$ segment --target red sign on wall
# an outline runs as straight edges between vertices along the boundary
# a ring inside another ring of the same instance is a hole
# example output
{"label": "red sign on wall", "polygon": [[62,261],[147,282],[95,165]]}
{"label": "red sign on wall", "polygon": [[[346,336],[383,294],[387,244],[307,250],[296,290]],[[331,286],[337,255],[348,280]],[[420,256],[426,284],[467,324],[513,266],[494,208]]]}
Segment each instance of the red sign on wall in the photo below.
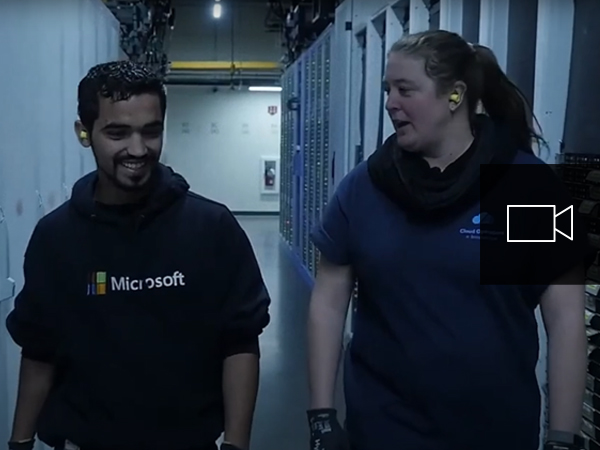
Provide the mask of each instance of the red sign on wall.
{"label": "red sign on wall", "polygon": [[270,115],[274,115],[277,114],[278,108],[277,106],[268,106],[268,112]]}

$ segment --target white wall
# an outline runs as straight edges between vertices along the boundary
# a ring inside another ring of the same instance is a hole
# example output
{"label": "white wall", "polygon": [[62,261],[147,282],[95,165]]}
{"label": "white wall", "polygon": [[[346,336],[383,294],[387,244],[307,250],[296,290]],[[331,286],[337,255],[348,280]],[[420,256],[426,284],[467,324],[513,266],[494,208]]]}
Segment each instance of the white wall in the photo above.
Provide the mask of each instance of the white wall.
{"label": "white wall", "polygon": [[574,21],[574,2],[558,0],[539,1],[536,52],[536,65],[534,91],[534,113],[539,122],[545,138],[550,148],[545,160],[550,163],[555,163],[555,158],[559,151],[564,132],[569,84]]}
{"label": "white wall", "polygon": [[[214,92],[211,87],[187,86],[168,86],[168,99],[167,138],[163,160],[184,176],[195,192],[223,203],[236,212],[279,212],[279,194],[261,194],[261,156],[280,156],[280,144],[281,98],[280,93],[266,92],[233,91],[226,87]],[[269,114],[270,106],[276,106],[276,114]]]}
{"label": "white wall", "polygon": [[[15,278],[17,291],[22,285],[22,264],[25,248],[37,220],[68,198],[72,184],[82,175],[95,167],[91,154],[79,148],[73,130],[73,123],[76,118],[76,102],[77,84],[91,66],[97,63],[120,58],[118,22],[99,0],[55,0],[51,2],[27,2],[8,0],[0,0],[0,59],[10,65],[10,70],[0,70],[0,103],[3,112],[0,125],[0,293],[7,288],[7,277]],[[19,352],[7,334],[4,325],[6,316],[12,308],[12,301],[0,299],[0,442],[7,443],[16,398]]]}

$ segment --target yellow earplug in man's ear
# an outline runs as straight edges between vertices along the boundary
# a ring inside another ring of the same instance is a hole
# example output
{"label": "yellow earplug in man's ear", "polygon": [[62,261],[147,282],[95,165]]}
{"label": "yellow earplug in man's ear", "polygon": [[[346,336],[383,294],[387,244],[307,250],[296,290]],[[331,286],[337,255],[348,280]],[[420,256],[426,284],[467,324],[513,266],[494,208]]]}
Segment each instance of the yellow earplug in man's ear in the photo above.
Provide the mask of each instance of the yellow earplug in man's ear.
{"label": "yellow earplug in man's ear", "polygon": [[450,101],[456,104],[459,103],[460,99],[460,95],[458,93],[454,93],[450,95]]}
{"label": "yellow earplug in man's ear", "polygon": [[88,139],[88,133],[85,131],[81,131],[80,133],[80,137],[83,141],[84,140]]}

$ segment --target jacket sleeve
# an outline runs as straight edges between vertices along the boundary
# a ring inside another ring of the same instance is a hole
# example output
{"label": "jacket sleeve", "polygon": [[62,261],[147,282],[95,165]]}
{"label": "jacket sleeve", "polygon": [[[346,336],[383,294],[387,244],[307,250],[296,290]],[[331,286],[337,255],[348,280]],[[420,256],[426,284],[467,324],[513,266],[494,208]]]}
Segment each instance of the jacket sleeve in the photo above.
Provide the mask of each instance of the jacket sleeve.
{"label": "jacket sleeve", "polygon": [[222,262],[226,275],[225,279],[226,285],[223,307],[224,319],[223,340],[225,357],[243,353],[250,353],[259,354],[258,338],[270,321],[269,308],[271,301],[251,244],[246,234],[232,214],[228,210],[222,217],[221,227],[222,239],[221,237]]}
{"label": "jacket sleeve", "polygon": [[16,344],[22,348],[22,356],[33,360],[50,363],[54,360],[56,349],[56,338],[55,315],[53,306],[54,292],[52,275],[50,274],[51,266],[47,261],[48,253],[46,253],[45,244],[39,224],[35,228],[27,247],[24,260],[24,283],[23,287],[15,299],[14,308],[6,319],[7,330]]}

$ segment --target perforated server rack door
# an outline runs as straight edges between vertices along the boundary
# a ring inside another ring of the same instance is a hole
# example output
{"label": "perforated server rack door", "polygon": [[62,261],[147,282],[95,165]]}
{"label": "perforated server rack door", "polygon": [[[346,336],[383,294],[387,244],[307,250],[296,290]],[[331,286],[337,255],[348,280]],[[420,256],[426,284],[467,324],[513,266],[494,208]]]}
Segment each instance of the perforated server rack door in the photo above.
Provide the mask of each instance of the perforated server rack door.
{"label": "perforated server rack door", "polygon": [[[311,226],[315,224],[320,218],[322,179],[322,170],[321,172],[323,149],[323,120],[324,98],[323,57],[323,41],[321,39],[315,46],[315,77],[316,81],[314,126],[315,124],[315,146],[313,171],[314,175],[314,183],[312,195],[313,197],[313,207],[311,211]],[[316,248],[311,242],[311,258],[310,262],[311,268],[311,273],[316,276],[317,261],[318,257]]]}
{"label": "perforated server rack door", "polygon": [[[600,295],[600,268],[596,257],[596,261],[587,272],[586,291],[586,305],[585,318],[587,327],[588,345],[588,370],[583,412],[582,432],[586,441],[586,449],[600,450]],[[574,200],[574,208],[582,218],[587,228],[589,241],[595,249],[600,249],[600,155],[586,154],[565,153],[557,156],[557,172],[568,189]]]}
{"label": "perforated server rack door", "polygon": [[302,66],[301,107],[303,119],[302,150],[302,199],[301,228],[300,232],[302,237],[301,250],[302,248],[301,258],[302,264],[307,268],[309,238],[308,233],[308,214],[309,192],[309,164],[310,132],[310,86],[311,82],[310,71],[310,61],[306,52],[301,58],[300,63]]}
{"label": "perforated server rack door", "polygon": [[291,234],[291,212],[292,180],[293,136],[291,126],[293,121],[291,117],[293,113],[289,107],[289,103],[294,94],[293,89],[293,68],[288,68],[282,76],[282,103],[281,122],[280,167],[280,233],[287,245],[292,245]]}
{"label": "perforated server rack door", "polygon": [[303,127],[302,106],[300,102],[302,76],[303,76],[301,63],[296,63],[293,70],[294,76],[293,83],[295,95],[295,99],[298,101],[297,110],[294,115],[293,126],[293,137],[294,147],[293,168],[292,191],[292,232],[293,248],[298,256],[302,253],[300,250],[302,242],[301,226],[302,220],[302,176],[303,172],[302,159],[303,131]]}
{"label": "perforated server rack door", "polygon": [[332,25],[321,34],[321,35],[298,59],[294,64],[294,70],[288,69],[285,75],[283,92],[291,92],[295,89],[295,93],[284,96],[294,95],[299,101],[298,111],[288,114],[282,122],[289,132],[282,140],[282,150],[290,153],[291,159],[282,159],[282,164],[293,167],[291,171],[285,173],[286,183],[291,185],[289,191],[285,188],[287,199],[282,204],[291,211],[289,215],[290,229],[288,239],[294,249],[298,245],[297,252],[300,260],[310,275],[315,276],[318,259],[318,253],[310,238],[310,232],[321,218],[324,208],[327,204],[331,165],[329,159],[330,60]]}
{"label": "perforated server rack door", "polygon": [[[315,169],[316,161],[318,128],[316,121],[318,97],[318,85],[319,81],[317,75],[318,72],[317,67],[318,59],[316,46],[313,44],[308,51],[309,62],[310,66],[310,84],[309,88],[310,108],[310,125],[309,132],[310,140],[308,164],[309,177],[308,192],[307,227],[307,234],[310,235],[310,229],[313,223],[313,217],[315,206],[316,171]],[[314,276],[314,246],[308,237],[308,243],[306,265],[310,274]]]}
{"label": "perforated server rack door", "polygon": [[[329,149],[330,70],[331,48],[331,38],[334,27],[330,25],[313,45],[315,52],[316,87],[315,98],[315,113],[313,117],[315,132],[314,177],[313,206],[311,217],[313,227],[321,219],[324,209],[328,202],[330,170]],[[311,259],[312,267],[311,271],[315,277],[319,258],[318,250],[313,245]]]}
{"label": "perforated server rack door", "polygon": [[331,41],[333,33],[333,26],[326,33],[323,39],[322,48],[322,114],[321,119],[322,139],[319,170],[320,168],[320,193],[317,202],[318,203],[316,216],[319,221],[328,203],[329,195],[329,189],[331,170],[329,141],[330,133],[330,79]]}
{"label": "perforated server rack door", "polygon": [[329,201],[329,188],[331,175],[332,171],[330,157],[330,148],[329,144],[330,134],[330,81],[331,69],[330,65],[331,59],[331,43],[333,32],[333,27],[327,33],[323,41],[323,91],[322,95],[323,101],[322,127],[323,133],[321,160],[320,164],[321,174],[321,192],[317,218],[318,216],[319,220]]}

